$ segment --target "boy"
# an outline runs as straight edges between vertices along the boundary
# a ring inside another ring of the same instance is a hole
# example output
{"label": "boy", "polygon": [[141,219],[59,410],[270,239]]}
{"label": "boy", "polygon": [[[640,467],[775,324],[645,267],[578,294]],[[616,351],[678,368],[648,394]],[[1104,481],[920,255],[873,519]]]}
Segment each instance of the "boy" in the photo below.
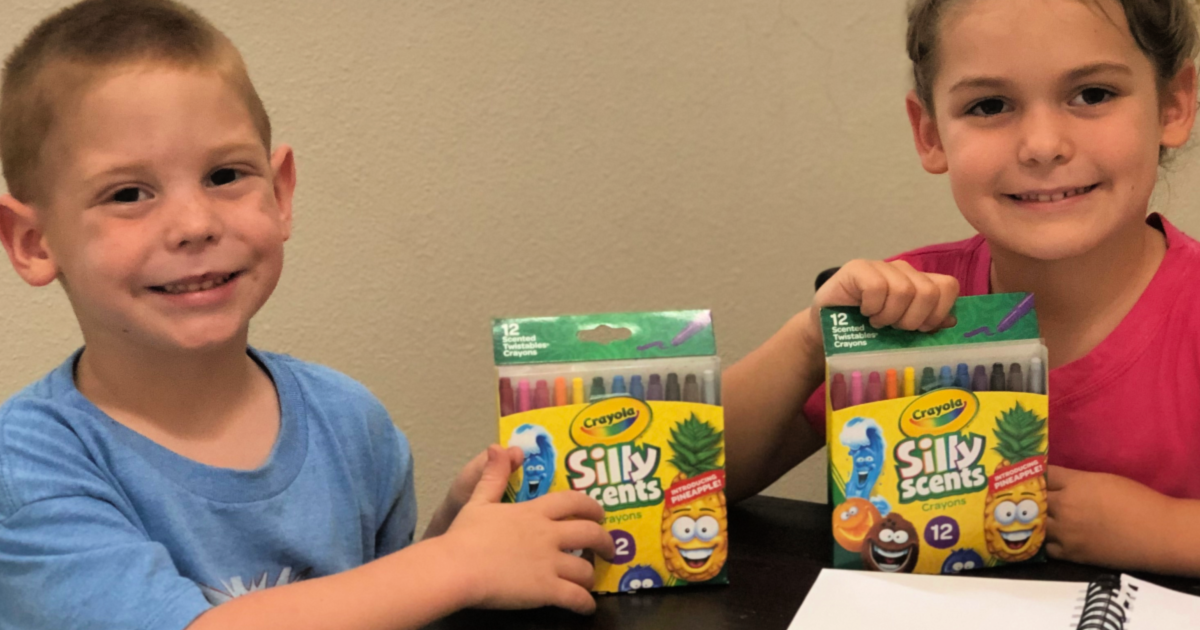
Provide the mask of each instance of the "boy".
{"label": "boy", "polygon": [[296,166],[289,146],[270,151],[270,123],[235,47],[206,20],[170,0],[86,0],[47,19],[13,52],[6,65],[0,97],[0,159],[11,195],[0,197],[0,238],[18,275],[35,287],[58,280],[68,295],[86,347],[0,408],[0,628],[409,628],[467,606],[519,607],[552,604],[591,611],[591,564],[562,550],[585,548],[612,555],[600,505],[578,493],[561,493],[516,506],[497,503],[520,454],[493,447],[464,468],[420,543],[411,545],[416,516],[409,445],[378,402],[359,384],[328,369],[247,347],[248,322],[269,297],[282,271],[283,242],[289,237]]}

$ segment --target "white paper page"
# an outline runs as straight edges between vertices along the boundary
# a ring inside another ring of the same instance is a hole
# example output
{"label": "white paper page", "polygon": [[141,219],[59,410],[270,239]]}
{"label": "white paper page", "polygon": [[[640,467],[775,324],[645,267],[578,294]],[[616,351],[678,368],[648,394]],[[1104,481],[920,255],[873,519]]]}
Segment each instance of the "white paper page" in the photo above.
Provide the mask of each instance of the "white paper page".
{"label": "white paper page", "polygon": [[[1066,630],[1073,630],[1077,608],[1087,583],[1030,581],[935,575],[889,574],[859,571],[824,569],[791,624],[789,630]],[[1141,626],[1145,630],[1153,626]]]}
{"label": "white paper page", "polygon": [[1128,591],[1130,584],[1137,587],[1129,620],[1126,626],[1126,630],[1194,630],[1200,627],[1200,597],[1167,589],[1123,574],[1122,581]]}

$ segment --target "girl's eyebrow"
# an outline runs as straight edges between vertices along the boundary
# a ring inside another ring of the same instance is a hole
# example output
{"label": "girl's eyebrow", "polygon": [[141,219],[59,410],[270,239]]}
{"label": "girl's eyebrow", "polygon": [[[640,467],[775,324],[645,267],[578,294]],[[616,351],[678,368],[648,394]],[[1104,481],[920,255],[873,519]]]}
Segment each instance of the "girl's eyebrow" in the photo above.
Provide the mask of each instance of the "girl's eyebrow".
{"label": "girl's eyebrow", "polygon": [[[1116,62],[1099,62],[1078,67],[1063,74],[1062,83],[1073,83],[1094,75],[1111,72],[1129,76],[1133,75],[1132,69],[1127,65]],[[952,93],[962,90],[979,88],[996,89],[1003,88],[1011,85],[1012,81],[1004,77],[982,76],[975,77],[965,77],[954,84],[948,92]]]}

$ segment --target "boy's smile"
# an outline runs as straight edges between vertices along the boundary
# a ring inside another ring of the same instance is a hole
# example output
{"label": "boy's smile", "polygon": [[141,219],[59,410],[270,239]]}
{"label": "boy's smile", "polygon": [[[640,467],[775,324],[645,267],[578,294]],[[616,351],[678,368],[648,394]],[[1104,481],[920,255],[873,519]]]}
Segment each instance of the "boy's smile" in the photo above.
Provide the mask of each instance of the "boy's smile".
{"label": "boy's smile", "polygon": [[42,155],[46,195],[38,208],[44,221],[46,243],[88,343],[131,343],[160,350],[204,349],[232,341],[244,343],[249,321],[273,291],[282,271],[283,245],[290,232],[293,169],[291,151],[285,147],[270,158],[248,112],[226,79],[216,70],[187,70],[152,64],[121,67],[93,83],[72,106],[62,107]]}
{"label": "boy's smile", "polygon": [[1095,3],[1078,0],[976,0],[957,4],[944,17],[939,31],[938,70],[933,89],[936,126],[926,125],[926,150],[917,141],[927,170],[949,173],[955,201],[967,220],[996,246],[1039,260],[1057,260],[1082,255],[1131,226],[1142,226],[1158,171],[1160,146],[1174,146],[1187,140],[1167,123],[1159,104],[1159,88],[1153,64],[1132,39],[1120,5],[1110,0]]}

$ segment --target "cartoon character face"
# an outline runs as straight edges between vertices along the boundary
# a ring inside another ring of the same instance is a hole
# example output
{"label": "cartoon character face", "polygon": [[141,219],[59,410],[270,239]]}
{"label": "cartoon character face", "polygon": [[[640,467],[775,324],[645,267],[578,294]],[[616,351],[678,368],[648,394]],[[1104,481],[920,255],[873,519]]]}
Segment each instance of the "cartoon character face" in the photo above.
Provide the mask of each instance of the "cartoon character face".
{"label": "cartoon character face", "polygon": [[708,580],[717,576],[726,561],[728,552],[727,525],[723,491],[703,496],[688,503],[679,505],[664,511],[662,530],[663,554],[667,569],[678,578],[691,582]]}
{"label": "cartoon character face", "polygon": [[882,471],[885,460],[886,444],[882,430],[873,419],[857,417],[844,424],[840,438],[842,444],[848,447],[852,465],[852,472],[846,483],[845,491],[846,497],[868,498]]}
{"label": "cartoon character face", "polygon": [[864,568],[886,572],[913,572],[917,563],[919,552],[919,538],[913,525],[898,513],[893,512],[872,527],[865,540],[861,552]]}
{"label": "cartoon character face", "polygon": [[835,508],[833,512],[833,534],[836,541],[846,550],[857,553],[861,551],[863,542],[874,525],[883,519],[879,511],[869,500],[854,497],[848,499],[843,503]]}
{"label": "cartoon character face", "polygon": [[941,573],[946,574],[958,574],[962,572],[982,568],[985,564],[980,554],[973,549],[967,548],[955,550],[945,560],[941,569]]}
{"label": "cartoon character face", "polygon": [[549,491],[554,479],[556,459],[556,453],[551,436],[543,427],[531,424],[523,424],[516,428],[509,440],[509,445],[521,447],[525,454],[522,466],[522,484],[516,496],[516,502],[526,501],[545,495]]}
{"label": "cartoon character face", "polygon": [[991,497],[985,507],[990,518],[985,517],[985,538],[989,551],[1005,561],[1012,562],[1027,560],[1035,555],[1045,539],[1046,519],[1046,498],[1040,487],[1041,479],[1037,478],[1014,486]]}
{"label": "cartoon character face", "polygon": [[618,589],[622,592],[629,592],[643,589],[663,587],[663,582],[661,577],[652,567],[645,565],[633,565],[628,568],[619,581]]}

